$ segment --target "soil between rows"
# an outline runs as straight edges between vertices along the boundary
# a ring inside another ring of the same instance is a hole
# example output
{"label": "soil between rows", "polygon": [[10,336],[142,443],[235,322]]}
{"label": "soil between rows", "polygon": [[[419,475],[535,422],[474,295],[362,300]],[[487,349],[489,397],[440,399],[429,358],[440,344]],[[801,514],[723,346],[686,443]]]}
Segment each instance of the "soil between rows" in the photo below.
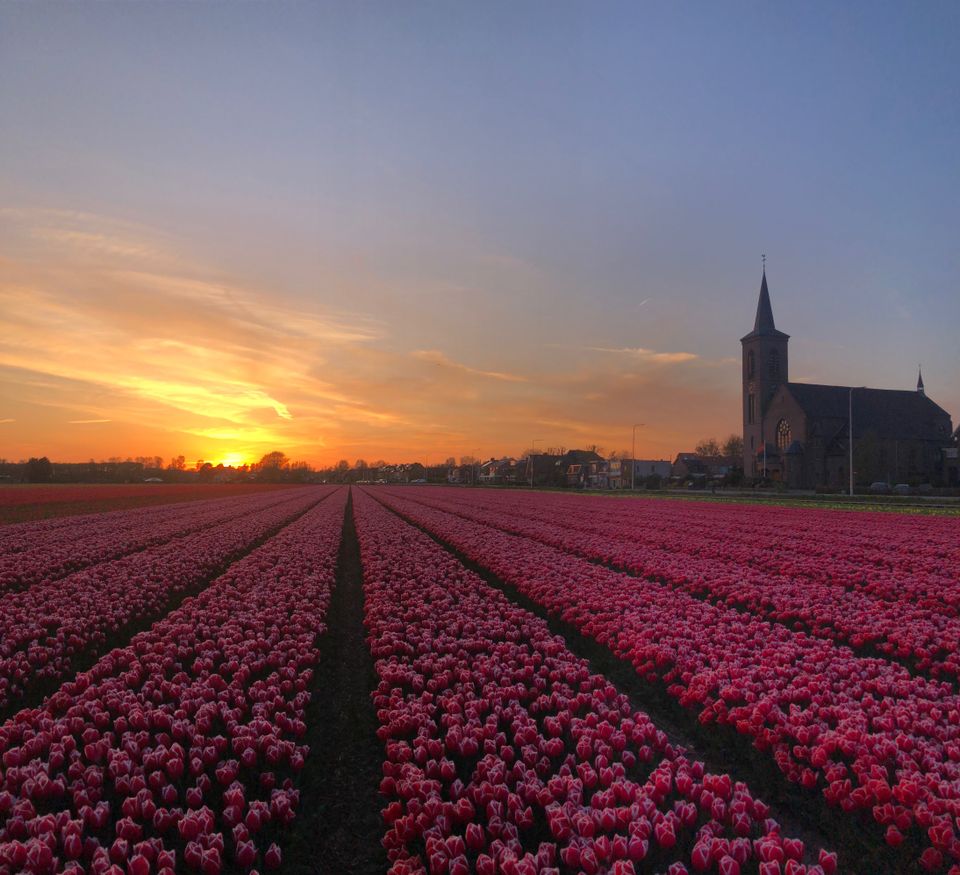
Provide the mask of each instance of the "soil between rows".
{"label": "soil between rows", "polygon": [[377,498],[384,507],[437,543],[485,581],[518,605],[546,622],[551,632],[563,638],[570,651],[587,662],[591,671],[606,677],[629,699],[633,708],[647,714],[675,745],[682,746],[692,758],[702,760],[711,772],[728,772],[737,780],[744,781],[771,809],[771,814],[781,825],[786,834],[802,839],[809,848],[823,847],[838,852],[839,871],[856,875],[901,875],[918,872],[919,843],[907,840],[896,852],[885,844],[882,831],[868,814],[860,816],[830,808],[818,790],[808,791],[788,781],[772,760],[731,727],[716,725],[702,726],[693,712],[683,708],[668,692],[663,682],[649,683],[639,677],[633,665],[544,608],[442,538]]}
{"label": "soil between rows", "polygon": [[307,719],[310,753],[300,782],[301,800],[291,833],[283,840],[283,872],[317,875],[381,875],[390,868],[381,841],[383,834],[379,788],[384,751],[376,735],[379,724],[371,695],[377,684],[375,666],[365,641],[362,571],[351,495],[348,499],[334,585],[326,623],[327,629],[320,637],[320,652]]}

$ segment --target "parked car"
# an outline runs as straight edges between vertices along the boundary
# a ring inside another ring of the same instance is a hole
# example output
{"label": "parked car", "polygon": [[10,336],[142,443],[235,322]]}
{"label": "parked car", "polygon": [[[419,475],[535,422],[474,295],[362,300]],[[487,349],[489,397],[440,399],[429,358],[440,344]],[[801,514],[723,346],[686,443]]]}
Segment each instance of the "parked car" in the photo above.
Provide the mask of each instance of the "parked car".
{"label": "parked car", "polygon": [[911,488],[908,484],[902,483],[898,483],[893,488],[893,493],[897,495],[911,495]]}
{"label": "parked car", "polygon": [[870,491],[873,494],[891,494],[891,489],[889,483],[882,481],[876,481],[871,484]]}

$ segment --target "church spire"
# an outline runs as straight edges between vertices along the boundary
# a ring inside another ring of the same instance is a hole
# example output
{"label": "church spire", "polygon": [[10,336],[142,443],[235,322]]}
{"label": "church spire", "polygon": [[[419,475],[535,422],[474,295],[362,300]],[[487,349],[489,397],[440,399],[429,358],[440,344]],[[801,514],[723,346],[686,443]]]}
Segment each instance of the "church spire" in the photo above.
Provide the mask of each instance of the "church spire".
{"label": "church spire", "polygon": [[922,376],[922,369],[918,364],[918,373],[917,392],[922,395],[925,395],[925,391]]}
{"label": "church spire", "polygon": [[754,329],[754,334],[768,334],[776,331],[768,289],[764,265],[760,293],[757,308]]}

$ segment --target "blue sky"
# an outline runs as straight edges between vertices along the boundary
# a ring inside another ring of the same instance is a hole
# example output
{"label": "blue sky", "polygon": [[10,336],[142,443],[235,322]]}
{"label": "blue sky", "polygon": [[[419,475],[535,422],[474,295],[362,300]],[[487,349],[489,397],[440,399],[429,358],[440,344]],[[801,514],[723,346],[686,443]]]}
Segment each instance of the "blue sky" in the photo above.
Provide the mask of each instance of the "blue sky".
{"label": "blue sky", "polygon": [[[909,389],[922,360],[928,393],[960,418],[956,325],[960,324],[960,7],[955,4],[531,3],[24,4],[0,6],[0,263],[6,310],[40,299],[34,322],[0,317],[9,353],[0,363],[2,455],[30,454],[42,443],[63,457],[136,453],[255,454],[278,443],[311,461],[418,453],[520,452],[530,441],[623,449],[633,421],[648,421],[647,449],[668,456],[704,437],[739,430],[739,343],[752,322],[764,251],[777,325],[791,334],[792,379]],[[97,344],[103,360],[73,368],[85,343]],[[187,351],[179,363],[154,354],[178,343]],[[107,419],[74,435],[58,423]],[[206,400],[228,394],[238,404],[210,411]]]}

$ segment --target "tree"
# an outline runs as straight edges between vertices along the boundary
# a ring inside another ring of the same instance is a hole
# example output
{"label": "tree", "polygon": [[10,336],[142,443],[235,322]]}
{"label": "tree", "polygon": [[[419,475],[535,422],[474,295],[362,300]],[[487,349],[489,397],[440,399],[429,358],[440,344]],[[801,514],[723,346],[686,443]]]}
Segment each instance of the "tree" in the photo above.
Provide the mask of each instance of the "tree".
{"label": "tree", "polygon": [[736,434],[730,434],[724,442],[722,448],[723,455],[735,457],[739,459],[743,456],[744,446],[742,435]]}
{"label": "tree", "polygon": [[29,483],[42,483],[49,482],[52,476],[52,464],[48,458],[46,456],[38,458],[32,456],[27,463],[26,470],[26,477]]}
{"label": "tree", "polygon": [[300,461],[291,463],[289,470],[289,476],[292,481],[301,483],[309,481],[313,475],[313,471],[308,463]]}
{"label": "tree", "polygon": [[259,470],[261,479],[268,481],[277,481],[283,479],[284,474],[289,467],[289,461],[285,453],[278,451],[274,451],[263,456],[257,466]]}
{"label": "tree", "polygon": [[695,448],[696,455],[702,457],[711,457],[720,455],[720,446],[717,440],[711,437],[700,441]]}
{"label": "tree", "polygon": [[344,459],[337,461],[337,463],[334,470],[336,478],[338,482],[345,482],[345,481],[350,470],[350,466],[348,461]]}
{"label": "tree", "polygon": [[456,466],[456,461],[455,457],[451,456],[446,459],[444,464],[448,468],[452,468]]}
{"label": "tree", "polygon": [[172,458],[168,467],[170,470],[179,471],[185,470],[185,457],[181,455],[176,456],[178,457]]}

